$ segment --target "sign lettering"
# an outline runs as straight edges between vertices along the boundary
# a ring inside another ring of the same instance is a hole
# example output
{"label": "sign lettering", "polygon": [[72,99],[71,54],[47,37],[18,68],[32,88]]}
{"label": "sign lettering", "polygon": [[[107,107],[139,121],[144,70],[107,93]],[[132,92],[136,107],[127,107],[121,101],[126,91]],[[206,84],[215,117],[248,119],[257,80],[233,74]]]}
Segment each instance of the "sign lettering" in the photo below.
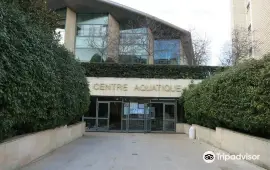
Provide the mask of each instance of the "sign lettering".
{"label": "sign lettering", "polygon": [[[139,85],[135,85],[135,87],[131,90],[136,91],[145,92],[149,91],[149,92],[153,91],[160,92],[158,91],[169,92],[181,92],[182,89],[180,85],[146,85],[143,84]],[[128,91],[129,87],[128,84],[107,84],[101,83],[99,84],[94,84],[93,87],[94,90],[111,91]]]}

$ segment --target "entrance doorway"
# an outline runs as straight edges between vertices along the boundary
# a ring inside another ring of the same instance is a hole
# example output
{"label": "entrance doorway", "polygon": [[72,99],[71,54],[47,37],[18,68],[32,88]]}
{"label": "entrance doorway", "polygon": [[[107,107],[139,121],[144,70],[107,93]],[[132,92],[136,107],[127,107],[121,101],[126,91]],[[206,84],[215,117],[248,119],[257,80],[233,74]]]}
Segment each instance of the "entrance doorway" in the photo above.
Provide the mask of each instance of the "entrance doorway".
{"label": "entrance doorway", "polygon": [[123,107],[124,107],[122,115],[123,117],[123,123],[122,130],[128,132],[150,132],[151,130],[151,117],[149,101],[141,99],[136,99],[138,100],[132,99],[129,101],[127,101],[123,103]]}
{"label": "entrance doorway", "polygon": [[109,126],[109,130],[121,130],[121,118],[122,106],[122,102],[110,102],[110,113]]}
{"label": "entrance doorway", "polygon": [[143,133],[152,132],[175,132],[176,127],[177,113],[177,106],[175,100],[165,101],[167,100],[159,101],[149,99],[137,98],[116,98],[119,100],[114,102],[111,98],[110,101],[105,101],[102,99],[96,98],[95,102],[91,102],[89,114],[84,116],[83,119],[86,123],[86,131],[108,131],[131,132],[145,132]]}
{"label": "entrance doorway", "polygon": [[152,115],[155,115],[152,117],[151,124],[151,131],[155,131],[158,132],[162,131],[169,132],[174,132],[176,127],[176,105],[175,103],[164,103],[152,102],[151,105]]}

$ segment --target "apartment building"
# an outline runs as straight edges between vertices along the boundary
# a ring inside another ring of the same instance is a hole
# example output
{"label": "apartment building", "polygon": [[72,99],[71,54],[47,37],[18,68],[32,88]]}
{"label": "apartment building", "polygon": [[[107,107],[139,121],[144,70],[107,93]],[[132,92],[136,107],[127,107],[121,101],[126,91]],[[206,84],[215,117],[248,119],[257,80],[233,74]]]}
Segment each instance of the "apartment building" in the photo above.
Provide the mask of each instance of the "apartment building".
{"label": "apartment building", "polygon": [[264,55],[270,52],[270,1],[268,0],[231,0],[231,4],[232,30],[238,28],[244,28],[248,31],[251,32],[250,40],[255,43],[255,41],[258,47],[254,49],[250,49],[250,56],[251,56],[258,59],[260,58]]}

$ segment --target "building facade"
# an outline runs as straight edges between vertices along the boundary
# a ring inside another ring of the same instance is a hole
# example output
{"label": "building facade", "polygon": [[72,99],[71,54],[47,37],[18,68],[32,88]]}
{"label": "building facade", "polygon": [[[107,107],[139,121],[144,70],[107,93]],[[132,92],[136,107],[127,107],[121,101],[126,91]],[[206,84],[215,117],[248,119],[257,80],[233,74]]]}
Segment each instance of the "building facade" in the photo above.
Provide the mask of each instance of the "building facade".
{"label": "building facade", "polygon": [[[190,32],[137,10],[109,1],[101,0],[47,0],[48,6],[60,15],[59,27],[57,30],[62,38],[60,43],[64,44],[66,48],[75,54],[76,58],[82,62],[109,62],[131,64],[188,65],[192,65],[194,55],[192,45]],[[176,128],[176,122],[183,117],[182,108],[179,104],[178,100],[182,93],[183,88],[187,87],[193,81],[189,79],[170,79],[138,78],[134,77],[126,78],[104,76],[106,77],[87,77],[88,82],[91,95],[91,103],[89,107],[89,112],[84,115],[83,120],[87,123],[86,131],[111,131],[134,132],[165,132],[175,132]],[[195,84],[200,80],[194,80]]]}
{"label": "building facade", "polygon": [[270,52],[270,1],[268,0],[231,0],[231,7],[232,29],[243,28],[244,28],[249,32],[251,32],[250,41],[251,41],[257,44],[255,49],[250,49],[250,56],[251,56],[258,59],[262,57],[264,55]]}
{"label": "building facade", "polygon": [[191,65],[192,65],[194,55],[192,45],[191,34],[187,31],[157,18],[136,10],[110,1],[100,0],[81,0],[77,1],[73,0],[47,0],[48,6],[57,12],[61,17],[60,25],[57,30],[60,34],[62,38],[60,43],[64,44],[66,48],[75,53],[76,58],[83,62],[106,62],[129,63],[156,64]]}

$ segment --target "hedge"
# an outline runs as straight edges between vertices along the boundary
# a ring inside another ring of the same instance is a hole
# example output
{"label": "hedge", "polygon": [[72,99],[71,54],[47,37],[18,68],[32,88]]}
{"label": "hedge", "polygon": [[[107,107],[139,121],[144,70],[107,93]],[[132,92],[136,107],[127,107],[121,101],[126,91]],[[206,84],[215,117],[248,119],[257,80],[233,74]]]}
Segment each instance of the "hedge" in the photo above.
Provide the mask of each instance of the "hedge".
{"label": "hedge", "polygon": [[0,38],[0,121],[0,141],[20,134],[30,133],[76,122],[88,109],[90,99],[87,81],[84,75],[84,71],[80,64],[75,60],[73,55],[67,51],[64,47],[59,45],[57,36],[54,32],[57,22],[57,15],[47,10],[42,0],[0,0],[0,23],[1,27]]}
{"label": "hedge", "polygon": [[180,65],[182,66],[176,65],[157,65],[135,64],[129,64],[107,63],[96,63],[84,62],[86,63],[81,63],[86,71],[86,77],[113,77],[136,78],[156,78],[181,79],[179,78],[188,79],[188,78],[195,79],[203,79],[218,72],[226,70],[227,67],[209,66],[192,66]]}
{"label": "hedge", "polygon": [[183,92],[182,101],[184,102],[185,116],[188,123],[192,124],[196,124],[211,128],[220,127],[226,128],[245,133],[266,138],[270,138],[270,53],[261,60],[254,60],[248,61],[209,78],[205,80],[200,84],[196,85],[192,85]]}

